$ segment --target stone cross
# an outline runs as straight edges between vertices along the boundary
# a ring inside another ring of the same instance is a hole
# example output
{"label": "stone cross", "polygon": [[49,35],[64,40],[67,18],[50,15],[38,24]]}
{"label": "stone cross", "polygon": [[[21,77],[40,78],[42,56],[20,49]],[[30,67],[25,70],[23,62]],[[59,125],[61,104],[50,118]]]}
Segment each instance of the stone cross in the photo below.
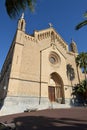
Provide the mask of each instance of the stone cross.
{"label": "stone cross", "polygon": [[50,28],[53,27],[52,23],[49,23]]}

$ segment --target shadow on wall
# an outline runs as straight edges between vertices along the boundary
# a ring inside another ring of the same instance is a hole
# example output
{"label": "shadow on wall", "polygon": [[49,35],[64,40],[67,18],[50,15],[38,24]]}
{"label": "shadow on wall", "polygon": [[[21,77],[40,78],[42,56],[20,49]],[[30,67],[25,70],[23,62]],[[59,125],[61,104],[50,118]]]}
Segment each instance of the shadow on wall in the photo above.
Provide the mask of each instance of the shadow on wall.
{"label": "shadow on wall", "polygon": [[3,89],[2,87],[0,90],[0,110],[4,104],[4,101],[7,95],[7,91],[8,89],[6,87],[5,85]]}
{"label": "shadow on wall", "polygon": [[4,99],[0,99],[0,111],[1,109],[4,104]]}
{"label": "shadow on wall", "polygon": [[83,96],[77,96],[79,97],[75,97],[70,100],[70,106],[73,107],[80,107],[85,106],[86,108],[87,104],[87,100],[84,100]]}

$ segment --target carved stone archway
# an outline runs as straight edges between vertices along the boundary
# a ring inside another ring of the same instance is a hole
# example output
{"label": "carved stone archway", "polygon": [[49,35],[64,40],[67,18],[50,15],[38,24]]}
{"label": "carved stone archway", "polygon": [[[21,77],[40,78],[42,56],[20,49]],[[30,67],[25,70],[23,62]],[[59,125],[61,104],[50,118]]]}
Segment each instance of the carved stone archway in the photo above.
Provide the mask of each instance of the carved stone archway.
{"label": "carved stone archway", "polygon": [[53,102],[65,103],[64,98],[64,89],[63,85],[64,87],[62,79],[59,75],[58,73],[54,72],[55,73],[51,73],[50,76],[50,82],[48,88],[48,93],[49,99],[52,103]]}

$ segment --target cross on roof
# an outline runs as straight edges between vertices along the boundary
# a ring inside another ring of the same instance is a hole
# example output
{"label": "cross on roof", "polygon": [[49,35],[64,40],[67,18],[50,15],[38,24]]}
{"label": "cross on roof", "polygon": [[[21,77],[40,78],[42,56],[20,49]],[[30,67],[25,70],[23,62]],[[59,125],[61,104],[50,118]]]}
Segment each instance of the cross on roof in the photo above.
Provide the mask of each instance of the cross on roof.
{"label": "cross on roof", "polygon": [[52,23],[49,23],[50,28],[53,27]]}

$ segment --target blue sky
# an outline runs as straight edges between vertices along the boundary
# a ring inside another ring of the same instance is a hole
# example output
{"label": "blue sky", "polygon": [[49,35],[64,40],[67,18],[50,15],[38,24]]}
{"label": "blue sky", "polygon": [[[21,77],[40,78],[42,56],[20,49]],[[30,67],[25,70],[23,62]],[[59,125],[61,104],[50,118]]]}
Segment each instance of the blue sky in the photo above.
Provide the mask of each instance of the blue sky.
{"label": "blue sky", "polygon": [[[34,13],[30,13],[30,11],[29,10],[25,11],[26,28],[26,32],[29,34],[32,34],[34,30],[40,30],[45,29],[49,27],[48,23],[52,23],[55,29],[67,43],[68,44],[70,44],[72,38],[77,44],[78,50],[80,52],[87,52],[87,26],[84,27],[77,31],[75,30],[75,26],[80,22],[84,20],[83,15],[84,13],[87,9],[87,0],[37,0],[37,2]],[[6,12],[5,5],[5,0],[1,0],[0,3],[0,71],[1,69],[3,64],[6,56],[8,52],[9,48],[11,44],[15,33],[17,28],[17,24],[19,17],[15,19],[10,19]]]}

